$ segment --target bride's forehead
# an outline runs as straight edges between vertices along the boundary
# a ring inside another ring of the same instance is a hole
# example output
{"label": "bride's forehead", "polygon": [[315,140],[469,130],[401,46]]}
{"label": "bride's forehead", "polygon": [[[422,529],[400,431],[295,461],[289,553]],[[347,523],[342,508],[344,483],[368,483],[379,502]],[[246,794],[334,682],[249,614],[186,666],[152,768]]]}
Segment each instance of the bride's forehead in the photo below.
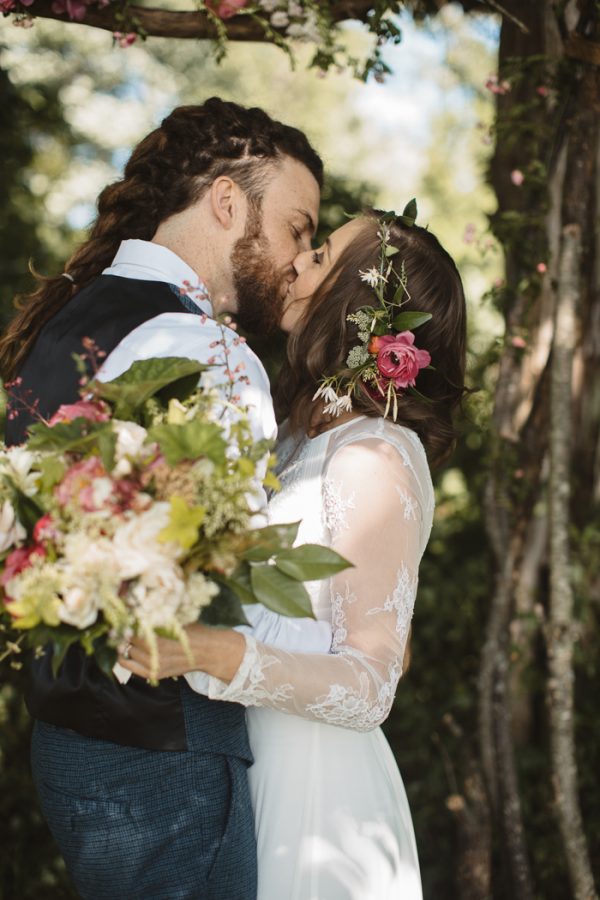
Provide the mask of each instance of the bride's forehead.
{"label": "bride's forehead", "polygon": [[336,255],[343,251],[348,244],[365,228],[366,221],[364,217],[359,217],[348,222],[330,234],[330,238],[332,253]]}

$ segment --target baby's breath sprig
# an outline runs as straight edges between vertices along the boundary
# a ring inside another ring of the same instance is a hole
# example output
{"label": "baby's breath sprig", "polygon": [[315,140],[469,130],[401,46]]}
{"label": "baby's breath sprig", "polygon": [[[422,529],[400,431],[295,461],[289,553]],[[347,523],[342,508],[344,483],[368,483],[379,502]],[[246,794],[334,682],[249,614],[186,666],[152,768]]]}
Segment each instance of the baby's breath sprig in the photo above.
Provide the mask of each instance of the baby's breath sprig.
{"label": "baby's breath sprig", "polygon": [[411,300],[404,261],[394,264],[400,249],[391,243],[391,225],[399,222],[406,227],[414,227],[417,214],[416,200],[412,199],[399,217],[393,212],[380,214],[377,235],[380,241],[380,254],[378,264],[357,273],[362,281],[370,286],[378,302],[362,307],[347,316],[347,321],[356,326],[359,343],[350,349],[345,362],[345,368],[339,372],[322,378],[312,400],[323,400],[325,414],[335,417],[352,410],[352,400],[366,388],[373,397],[385,403],[384,417],[390,416],[397,421],[400,398],[405,390],[414,391],[416,377],[422,368],[431,368],[429,352],[415,347],[413,330],[431,319],[431,313],[402,310],[403,306]]}

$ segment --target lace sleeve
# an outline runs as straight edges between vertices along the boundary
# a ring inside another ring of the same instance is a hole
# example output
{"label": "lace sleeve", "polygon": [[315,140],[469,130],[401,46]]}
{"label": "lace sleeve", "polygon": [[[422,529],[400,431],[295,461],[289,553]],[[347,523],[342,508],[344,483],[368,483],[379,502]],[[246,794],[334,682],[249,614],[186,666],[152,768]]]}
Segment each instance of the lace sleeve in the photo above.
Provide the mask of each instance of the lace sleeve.
{"label": "lace sleeve", "polygon": [[331,538],[331,545],[355,565],[328,581],[333,637],[331,654],[288,653],[265,646],[248,635],[245,656],[230,685],[212,678],[209,696],[250,705],[271,707],[285,712],[362,731],[373,729],[384,721],[390,710],[399,678],[416,594],[418,570],[424,539],[421,494],[414,469],[403,454],[384,439],[370,438],[345,445],[334,453],[323,481],[323,513]]}

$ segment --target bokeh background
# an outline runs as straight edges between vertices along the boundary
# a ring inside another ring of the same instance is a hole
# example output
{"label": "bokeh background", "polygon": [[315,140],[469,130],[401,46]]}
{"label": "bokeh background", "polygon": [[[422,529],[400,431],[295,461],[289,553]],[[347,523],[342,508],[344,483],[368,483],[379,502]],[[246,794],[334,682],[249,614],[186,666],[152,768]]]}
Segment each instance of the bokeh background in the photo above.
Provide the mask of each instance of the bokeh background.
{"label": "bokeh background", "polygon": [[[500,47],[520,31],[489,6],[467,13],[470,4],[438,3],[429,15],[400,14],[401,43],[382,51],[392,73],[383,81],[358,81],[346,70],[323,73],[307,67],[311,50],[298,48],[295,69],[281,50],[269,44],[232,44],[225,60],[217,64],[207,42],[152,38],[124,49],[113,45],[108,34],[83,25],[37,20],[33,28],[16,28],[10,18],[0,19],[0,316],[7,323],[15,294],[32,288],[29,261],[42,273],[57,273],[93,218],[95,198],[105,184],[117,178],[133,145],[175,105],[200,102],[214,94],[265,110],[305,131],[325,160],[328,176],[323,198],[321,230],[334,228],[364,203],[400,210],[413,195],[418,200],[420,224],[428,224],[455,258],[464,279],[469,305],[469,379],[475,390],[465,405],[457,451],[448,465],[436,474],[437,509],[434,531],[423,565],[414,623],[411,670],[402,681],[386,731],[406,783],[417,835],[426,900],[539,898],[563,900],[577,891],[565,848],[569,838],[557,814],[551,716],[548,710],[548,620],[552,613],[549,583],[547,446],[531,445],[525,426],[551,434],[549,418],[536,418],[548,354],[534,376],[524,360],[539,349],[540,328],[549,318],[534,311],[560,280],[558,252],[551,239],[553,161],[543,151],[560,125],[562,91],[573,98],[573,71],[565,75],[547,47]],[[76,896],[39,812],[28,769],[29,722],[21,701],[23,674],[5,661],[0,666],[0,897],[10,900],[57,900]],[[599,877],[600,813],[597,637],[600,589],[598,496],[591,463],[573,493],[582,500],[571,521],[574,651],[576,764],[588,855]],[[530,409],[519,419],[512,430],[501,423],[499,388],[507,379]],[[353,23],[344,28],[344,39],[355,55],[366,54],[371,41],[364,26]],[[598,413],[589,412],[582,442],[593,459],[597,445]],[[510,572],[502,576],[502,559],[520,541]],[[510,586],[508,603],[497,605],[503,576]],[[595,268],[588,263],[587,282],[597,298]],[[597,213],[586,219],[594,241]],[[593,372],[598,375],[598,345],[592,352]],[[505,727],[490,725],[489,709]],[[490,785],[490,762],[500,786]],[[546,16],[549,4],[531,2]],[[521,852],[529,875],[519,874]],[[502,537],[494,543],[494,521]]]}

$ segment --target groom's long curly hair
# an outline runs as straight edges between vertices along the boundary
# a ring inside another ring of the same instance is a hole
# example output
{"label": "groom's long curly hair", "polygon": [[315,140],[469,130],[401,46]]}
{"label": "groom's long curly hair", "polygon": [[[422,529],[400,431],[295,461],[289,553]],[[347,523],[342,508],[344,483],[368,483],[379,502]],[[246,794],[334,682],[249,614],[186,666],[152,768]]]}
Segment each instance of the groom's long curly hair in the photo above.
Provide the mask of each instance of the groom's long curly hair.
{"label": "groom's long curly hair", "polygon": [[44,324],[81,289],[110,266],[121,241],[125,239],[151,240],[161,222],[198,201],[216,178],[228,174],[250,199],[260,202],[272,165],[286,155],[304,164],[322,187],[323,163],[301,131],[274,120],[260,108],[248,108],[212,97],[201,105],[178,107],[152,132],[136,146],[126,166],[122,179],[106,187],[97,199],[98,214],[88,239],[67,262],[63,271],[70,276],[43,277],[34,273],[39,287],[32,293],[16,297],[15,304],[19,311],[0,340],[0,372],[6,381],[14,377]]}

